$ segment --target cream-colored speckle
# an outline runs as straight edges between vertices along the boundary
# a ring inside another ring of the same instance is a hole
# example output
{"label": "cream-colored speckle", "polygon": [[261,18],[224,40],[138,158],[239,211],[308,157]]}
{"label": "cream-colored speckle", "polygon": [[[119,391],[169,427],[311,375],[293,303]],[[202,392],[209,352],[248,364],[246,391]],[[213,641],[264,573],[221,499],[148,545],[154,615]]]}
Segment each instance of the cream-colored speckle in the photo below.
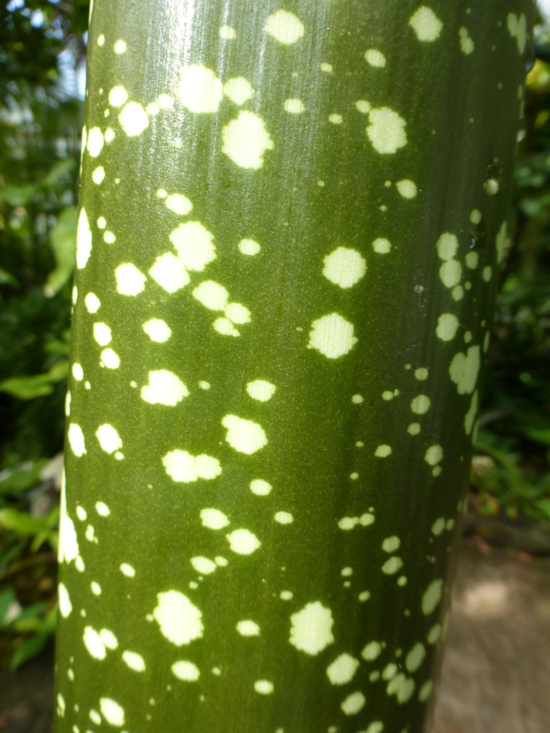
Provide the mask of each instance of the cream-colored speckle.
{"label": "cream-colored speckle", "polygon": [[213,324],[213,328],[220,334],[225,336],[229,336],[236,337],[240,336],[240,332],[236,329],[231,321],[227,318],[217,318]]}
{"label": "cream-colored speckle", "polygon": [[224,25],[219,28],[219,37],[225,40],[234,40],[237,36],[236,32],[234,28],[228,25]]}
{"label": "cream-colored speckle", "polygon": [[422,686],[418,694],[418,698],[420,702],[425,702],[428,700],[432,693],[433,688],[433,684],[432,680],[427,680]]}
{"label": "cream-colored speckle", "polygon": [[442,264],[439,271],[439,275],[442,282],[446,287],[451,288],[457,285],[460,281],[462,274],[462,267],[461,263],[454,259],[450,259]]}
{"label": "cream-colored speckle", "polygon": [[191,201],[183,194],[176,193],[167,196],[165,199],[165,203],[166,207],[175,213],[181,215],[187,215],[193,208]]}
{"label": "cream-colored speckle", "polygon": [[480,347],[476,345],[469,348],[466,354],[462,353],[457,353],[454,357],[449,368],[449,372],[451,379],[456,385],[459,394],[471,394],[475,388],[480,367]]}
{"label": "cream-colored speckle", "polygon": [[125,41],[121,39],[118,39],[114,45],[114,50],[117,55],[121,55],[125,53],[127,49],[127,45]]}
{"label": "cream-colored speckle", "polygon": [[95,323],[93,327],[93,335],[94,339],[99,345],[104,346],[108,345],[111,342],[112,336],[110,327],[104,323]]}
{"label": "cream-colored speckle", "polygon": [[352,693],[342,702],[341,707],[342,711],[347,715],[355,715],[359,713],[364,706],[366,702],[366,698],[362,692],[357,691]]}
{"label": "cream-colored speckle", "polygon": [[94,127],[89,131],[88,136],[87,149],[90,155],[95,158],[99,156],[103,148],[104,143],[104,139],[103,134],[99,127]]}
{"label": "cream-colored speckle", "polygon": [[248,80],[243,77],[236,77],[230,79],[224,84],[223,89],[224,94],[233,102],[237,105],[240,106],[250,99],[254,94],[254,89]]}
{"label": "cream-colored speckle", "polygon": [[168,453],[162,458],[162,462],[168,475],[175,481],[186,483],[194,482],[200,479],[210,480],[214,479],[221,474],[222,470],[219,461],[214,458],[204,454],[195,457],[185,451],[179,450],[175,450]]}
{"label": "cream-colored speckle", "polygon": [[348,353],[358,341],[354,334],[354,326],[336,312],[316,320],[312,322],[309,338],[308,348],[314,348],[328,358],[335,359],[340,357]]}
{"label": "cream-colored speckle", "polygon": [[383,107],[376,109],[371,109],[369,113],[369,124],[366,129],[367,135],[376,151],[381,154],[393,154],[403,147],[407,144],[407,137],[405,129],[406,125],[406,121],[395,111],[387,107]]}
{"label": "cream-colored speckle", "polygon": [[81,458],[87,452],[85,446],[85,440],[83,432],[80,426],[73,422],[69,427],[67,436],[68,438],[69,444],[74,455]]}
{"label": "cream-colored speckle", "polygon": [[493,271],[491,266],[487,266],[483,268],[482,275],[483,280],[488,283],[492,278]]}
{"label": "cream-colored speckle", "polygon": [[383,573],[388,575],[392,575],[398,572],[403,566],[403,562],[401,558],[396,556],[390,558],[382,565],[381,569]]}
{"label": "cream-colored speckle", "polygon": [[58,590],[58,600],[60,613],[63,618],[67,618],[71,614],[72,610],[72,605],[68,591],[66,587],[63,583],[59,583]]}
{"label": "cream-colored speckle", "polygon": [[438,464],[443,458],[443,449],[439,444],[431,446],[427,449],[425,454],[424,459],[429,465],[434,466]]}
{"label": "cream-colored speckle", "polygon": [[243,168],[256,170],[261,168],[264,163],[263,156],[266,151],[273,149],[274,145],[272,138],[266,129],[263,119],[251,111],[241,111],[236,119],[229,122],[222,130],[223,145],[222,150],[236,165]]}
{"label": "cream-colored speckle", "polygon": [[415,378],[419,381],[424,381],[428,378],[429,374],[429,373],[428,369],[421,367],[415,370],[414,374]]}
{"label": "cream-colored speckle", "polygon": [[190,279],[189,275],[181,259],[169,252],[157,257],[149,272],[150,276],[168,293],[172,293],[184,287],[189,283]]}
{"label": "cream-colored speckle", "polygon": [[78,269],[81,269],[85,267],[92,252],[92,235],[86,213],[83,207],[80,212],[78,220],[77,233],[76,261]]}
{"label": "cream-colored speckle", "polygon": [[285,525],[293,523],[294,519],[292,514],[288,512],[284,511],[278,511],[274,516],[274,520],[279,523]]}
{"label": "cream-colored speckle", "polygon": [[385,458],[392,454],[392,450],[391,446],[384,444],[382,444],[377,447],[374,454],[376,457]]}
{"label": "cream-colored speckle", "polygon": [[272,485],[266,481],[261,479],[253,479],[250,484],[250,490],[255,494],[259,496],[267,496],[272,490]]}
{"label": "cream-colored speckle", "polygon": [[516,39],[519,53],[523,54],[525,50],[527,39],[527,20],[525,14],[517,15],[513,13],[509,13],[507,17],[507,24],[508,30],[511,36]]}
{"label": "cream-colored speckle", "polygon": [[436,328],[436,334],[439,339],[443,341],[451,341],[456,335],[459,325],[458,319],[454,314],[446,313],[439,316]]}
{"label": "cream-colored speckle", "polygon": [[430,630],[427,635],[427,640],[430,645],[436,644],[439,639],[441,635],[441,625],[437,622]]}
{"label": "cream-colored speckle", "polygon": [[353,394],[351,398],[351,402],[354,404],[362,404],[364,401],[364,397],[360,394]]}
{"label": "cream-colored speckle", "polygon": [[422,601],[421,605],[424,615],[429,615],[433,612],[440,602],[442,597],[443,582],[441,579],[437,579],[430,584],[422,596]]}
{"label": "cream-colored speckle", "polygon": [[82,381],[84,377],[84,372],[82,367],[80,363],[77,362],[72,365],[72,370],[71,368],[72,374],[73,376],[76,381]]}
{"label": "cream-colored speckle", "polygon": [[431,402],[428,396],[420,394],[411,401],[410,407],[413,413],[420,415],[425,414],[430,408]]}
{"label": "cream-colored speckle", "polygon": [[130,578],[134,578],[136,574],[136,572],[134,568],[130,565],[126,563],[122,563],[119,568],[123,575]]}
{"label": "cream-colored speckle", "polygon": [[332,64],[326,62],[322,62],[320,65],[320,70],[326,73],[333,73],[333,68]]}
{"label": "cream-colored speckle", "polygon": [[259,680],[254,683],[254,689],[257,693],[265,695],[271,694],[274,690],[274,686],[272,682],[267,680]]}
{"label": "cream-colored speckle", "polygon": [[423,644],[417,642],[412,648],[408,654],[405,661],[405,665],[409,672],[413,673],[418,670],[422,663],[426,655],[426,652]]}
{"label": "cream-colored speckle", "polygon": [[131,669],[137,672],[141,672],[145,671],[146,667],[145,661],[143,657],[138,653],[126,650],[128,651],[123,651],[122,658],[125,664]]}
{"label": "cream-colored speckle", "polygon": [[462,286],[461,285],[457,285],[452,289],[452,293],[451,294],[453,299],[457,302],[463,299],[464,295],[464,290]]}
{"label": "cream-colored speckle", "polygon": [[378,658],[382,651],[382,644],[376,641],[372,641],[363,648],[361,655],[366,661],[373,661]]}
{"label": "cream-colored speckle", "polygon": [[158,319],[151,319],[142,325],[143,330],[152,341],[158,343],[164,343],[169,340],[172,334],[172,331],[165,321]]}
{"label": "cream-colored speckle", "polygon": [[92,179],[93,181],[96,185],[100,185],[103,181],[105,177],[105,170],[103,166],[99,166],[93,171],[92,175]]}
{"label": "cream-colored speckle", "polygon": [[368,114],[372,108],[372,106],[368,101],[364,100],[358,100],[355,102],[355,106],[358,111],[363,114]]}
{"label": "cream-colored speckle", "polygon": [[100,501],[96,503],[95,507],[98,514],[103,517],[106,517],[110,515],[110,510],[108,506],[103,502]]}
{"label": "cream-colored speckle", "polygon": [[246,529],[238,529],[227,535],[231,550],[237,554],[248,555],[256,551],[262,544],[255,534]]}
{"label": "cream-colored speckle", "polygon": [[239,452],[244,453],[249,455],[256,452],[265,446],[268,442],[264,431],[260,425],[252,421],[238,417],[234,415],[226,415],[222,420],[222,425],[227,429],[226,440],[232,448]]}
{"label": "cream-colored speckle", "polygon": [[242,239],[238,244],[238,248],[241,253],[248,256],[255,256],[260,252],[261,248],[260,244],[254,240],[250,239]]}
{"label": "cream-colored speckle", "polygon": [[335,113],[331,113],[328,118],[330,123],[337,125],[339,125],[343,123],[343,117],[341,114]]}
{"label": "cream-colored speckle", "polygon": [[178,591],[170,590],[157,594],[157,605],[153,613],[153,617],[158,624],[162,635],[174,645],[181,646],[202,637],[203,633],[202,613],[187,597]]}
{"label": "cream-colored speckle", "polygon": [[459,39],[462,53],[466,55],[470,55],[475,50],[475,45],[473,41],[469,35],[468,31],[466,27],[462,26],[459,30]]}
{"label": "cream-colored speckle", "polygon": [[164,110],[171,109],[174,104],[174,97],[165,93],[161,93],[158,97],[156,101],[160,109]]}
{"label": "cream-colored speckle", "polygon": [[216,311],[223,311],[228,304],[229,294],[226,288],[220,284],[211,280],[204,281],[193,290],[193,297],[208,309]]}
{"label": "cream-colored speckle", "polygon": [[107,231],[103,234],[103,238],[106,243],[111,244],[115,242],[116,241],[116,237],[113,232]]}
{"label": "cream-colored speckle", "polygon": [[400,546],[401,543],[400,538],[394,535],[387,538],[382,542],[382,548],[384,552],[391,553],[396,551]]}
{"label": "cream-colored speckle", "polygon": [[117,353],[111,348],[106,348],[101,353],[100,360],[100,364],[105,367],[111,369],[117,369],[120,365],[120,359]]}
{"label": "cream-colored speckle", "polygon": [[107,224],[105,217],[102,216],[98,217],[96,224],[97,223],[98,228],[102,230],[106,228],[106,224]]}
{"label": "cream-colored speckle", "polygon": [[223,95],[223,88],[221,82],[212,70],[204,66],[196,64],[183,66],[180,72],[180,83],[176,93],[185,108],[194,113],[214,113],[218,111]]}
{"label": "cream-colored speckle", "polygon": [[191,564],[196,571],[201,574],[206,575],[213,573],[217,567],[216,563],[209,559],[203,556],[196,556],[190,559]]}
{"label": "cream-colored speckle", "polygon": [[100,596],[102,592],[102,589],[98,582],[92,581],[90,585],[90,586],[92,593],[96,596]]}
{"label": "cream-colored speckle", "polygon": [[200,672],[197,666],[189,661],[181,660],[172,664],[171,669],[172,673],[180,680],[190,682],[198,680],[200,676]]}
{"label": "cream-colored speckle", "polygon": [[443,24],[435,14],[431,8],[424,5],[415,11],[409,20],[409,24],[413,29],[419,41],[426,42],[434,42],[441,34]]}
{"label": "cream-colored speckle", "polygon": [[145,401],[151,404],[160,404],[168,406],[176,406],[184,397],[188,396],[189,392],[187,388],[176,375],[167,370],[158,370],[156,371],[150,371],[148,375],[149,380],[147,385],[142,388],[141,393],[141,398]]}
{"label": "cream-colored speckle", "polygon": [[210,529],[217,530],[224,528],[229,524],[229,518],[222,512],[214,508],[209,508],[201,510],[200,515],[203,526]]}
{"label": "cream-colored speckle", "polygon": [[111,424],[103,424],[96,430],[96,437],[97,437],[102,449],[109,454],[113,453],[122,447],[122,441],[116,429]]}
{"label": "cream-colored speckle", "polygon": [[113,87],[109,93],[109,104],[113,107],[121,107],[127,102],[128,98],[128,94],[124,86],[120,85]]}
{"label": "cream-colored speckle", "polygon": [[384,238],[378,238],[373,241],[372,246],[375,253],[382,254],[386,254],[390,252],[392,246],[389,240]]}
{"label": "cream-colored speckle", "polygon": [[134,296],[140,293],[144,290],[146,278],[136,266],[131,263],[126,263],[116,267],[115,274],[118,293],[123,295]]}
{"label": "cream-colored speckle", "polygon": [[255,622],[247,619],[239,621],[236,626],[237,632],[241,635],[247,637],[260,636],[260,629],[259,625]]}
{"label": "cream-colored speckle", "polygon": [[305,30],[303,24],[295,14],[284,10],[279,10],[269,16],[265,27],[265,31],[279,42],[285,45],[291,45],[298,41],[304,34]]}
{"label": "cream-colored speckle", "polygon": [[330,682],[334,685],[341,685],[346,684],[352,680],[359,666],[359,661],[347,653],[343,653],[334,660],[328,667],[326,672]]}
{"label": "cream-colored speckle", "polygon": [[250,323],[251,318],[250,310],[243,305],[238,303],[229,303],[224,310],[225,315],[232,323],[241,324]]}
{"label": "cream-colored speckle", "polygon": [[119,116],[120,123],[125,133],[130,137],[135,137],[140,135],[149,125],[149,118],[142,105],[137,102],[128,102],[123,108]]}
{"label": "cream-colored speckle", "polygon": [[335,641],[332,631],[334,621],[331,610],[318,601],[307,604],[304,608],[290,616],[291,626],[289,642],[298,650],[313,656],[318,654]]}
{"label": "cream-colored speckle", "polygon": [[124,709],[121,705],[111,698],[103,697],[99,701],[99,705],[101,713],[109,725],[120,728],[125,725],[125,713]]}
{"label": "cream-colored speckle", "polygon": [[105,132],[104,138],[106,143],[110,143],[114,140],[115,136],[115,132],[112,128],[108,127]]}
{"label": "cream-colored speckle", "polygon": [[284,110],[291,114],[301,114],[306,111],[306,107],[300,99],[294,98],[287,98],[284,103]]}
{"label": "cream-colored speckle", "polygon": [[480,223],[482,218],[482,216],[481,212],[477,209],[473,209],[470,214],[470,220],[472,224],[476,225]]}
{"label": "cream-colored speckle", "polygon": [[484,189],[489,196],[494,196],[498,193],[500,189],[500,185],[497,179],[493,178],[488,178],[483,184]]}
{"label": "cream-colored speckle", "polygon": [[479,255],[476,251],[471,251],[467,253],[465,258],[465,262],[468,268],[474,270],[478,267],[479,261]]}
{"label": "cream-colored speckle", "polygon": [[105,659],[107,653],[104,642],[98,632],[90,626],[85,626],[83,637],[84,644],[90,655],[94,658],[100,660]]}
{"label": "cream-colored speckle", "polygon": [[254,399],[261,402],[267,402],[272,398],[276,390],[276,386],[270,382],[263,380],[255,380],[246,384],[246,390],[249,396]]}
{"label": "cream-colored speckle", "polygon": [[365,54],[365,59],[370,66],[381,68],[385,67],[386,63],[386,58],[383,53],[376,49],[368,49]]}
{"label": "cream-colored speckle", "polygon": [[97,44],[100,48],[101,47],[103,46],[105,42],[105,38],[104,34],[100,34],[97,39]]}
{"label": "cream-colored speckle", "polygon": [[292,599],[293,597],[293,592],[284,590],[279,594],[279,598],[282,600],[287,601]]}
{"label": "cream-colored speckle", "polygon": [[191,271],[203,271],[206,266],[216,258],[216,251],[213,241],[213,236],[199,221],[191,221],[179,225],[170,235],[170,239],[186,268]]}
{"label": "cream-colored speckle", "polygon": [[408,179],[404,179],[396,182],[396,187],[399,193],[403,198],[408,199],[412,199],[416,197],[418,192],[416,184],[412,180]]}
{"label": "cream-colored speckle", "polygon": [[365,259],[357,250],[340,246],[324,258],[324,265],[323,274],[328,280],[344,289],[352,287],[363,278],[366,272],[367,268]]}

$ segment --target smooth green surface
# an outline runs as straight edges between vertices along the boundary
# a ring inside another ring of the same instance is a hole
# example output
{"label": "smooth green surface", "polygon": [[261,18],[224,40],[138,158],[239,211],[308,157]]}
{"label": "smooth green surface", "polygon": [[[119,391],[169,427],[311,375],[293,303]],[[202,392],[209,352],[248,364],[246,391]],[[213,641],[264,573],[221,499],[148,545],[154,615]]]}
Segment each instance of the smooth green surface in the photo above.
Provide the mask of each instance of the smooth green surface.
{"label": "smooth green surface", "polygon": [[461,2],[272,2],[141,2],[95,2],[90,32],[89,79],[75,293],[72,378],[68,403],[67,485],[62,524],[57,733],[79,730],[285,731],[369,731],[421,731],[433,683],[434,657],[445,623],[447,561],[466,478],[479,372],[506,233],[506,199],[523,86],[529,2],[493,0],[469,9]]}

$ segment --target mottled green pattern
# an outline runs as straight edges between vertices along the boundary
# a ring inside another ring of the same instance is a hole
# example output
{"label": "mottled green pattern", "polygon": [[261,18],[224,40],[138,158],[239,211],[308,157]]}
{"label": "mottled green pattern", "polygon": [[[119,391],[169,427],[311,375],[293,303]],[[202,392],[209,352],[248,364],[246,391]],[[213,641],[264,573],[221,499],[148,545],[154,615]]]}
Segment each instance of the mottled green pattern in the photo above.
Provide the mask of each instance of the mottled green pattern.
{"label": "mottled green pattern", "polygon": [[448,555],[462,499],[497,271],[506,245],[506,193],[521,102],[531,2],[527,0],[428,0],[263,0],[95,0],[90,30],[89,73],[74,307],[73,364],[68,398],[67,487],[63,502],[56,733],[99,731],[219,733],[396,733],[421,731],[433,688],[434,656],[446,629]]}

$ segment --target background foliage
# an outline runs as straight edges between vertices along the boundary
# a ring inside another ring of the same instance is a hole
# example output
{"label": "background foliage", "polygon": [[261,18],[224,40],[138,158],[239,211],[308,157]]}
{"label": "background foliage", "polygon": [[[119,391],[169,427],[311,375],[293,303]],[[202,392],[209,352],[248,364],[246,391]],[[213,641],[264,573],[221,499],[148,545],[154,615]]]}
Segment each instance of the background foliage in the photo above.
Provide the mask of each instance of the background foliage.
{"label": "background foliage", "polygon": [[[0,664],[19,665],[42,649],[55,627],[55,588],[59,483],[63,437],[65,382],[68,368],[71,284],[75,245],[78,165],[82,106],[79,84],[82,80],[89,0],[10,0],[0,11]],[[510,216],[515,234],[502,277],[472,472],[471,504],[482,514],[526,517],[550,523],[550,250],[550,29],[539,20],[535,45],[537,59],[529,75],[524,119],[520,128],[515,190]]]}

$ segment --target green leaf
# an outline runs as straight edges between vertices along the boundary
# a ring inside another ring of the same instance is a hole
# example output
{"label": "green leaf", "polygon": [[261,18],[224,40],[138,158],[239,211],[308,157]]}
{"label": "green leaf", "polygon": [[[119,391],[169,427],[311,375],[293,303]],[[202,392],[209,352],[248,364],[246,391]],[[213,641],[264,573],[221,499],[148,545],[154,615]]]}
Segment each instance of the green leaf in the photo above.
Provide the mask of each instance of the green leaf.
{"label": "green leaf", "polygon": [[53,388],[51,381],[47,375],[37,375],[29,377],[16,377],[7,379],[0,383],[0,391],[8,393],[19,399],[28,400],[38,397],[52,394]]}
{"label": "green leaf", "polygon": [[44,288],[45,295],[52,298],[63,286],[71,276],[74,268],[76,245],[76,234],[78,214],[76,207],[69,207],[60,214],[51,235],[50,242],[56,261],[56,267],[50,274]]}
{"label": "green leaf", "polygon": [[6,270],[0,267],[0,285],[12,285],[16,286],[19,284],[17,279],[10,273]]}
{"label": "green leaf", "polygon": [[40,186],[50,188],[55,186],[64,180],[63,179],[70,175],[76,166],[76,160],[72,158],[57,161],[47,175],[40,182]]}
{"label": "green leaf", "polygon": [[25,185],[23,186],[7,186],[2,190],[0,192],[0,201],[14,207],[27,205],[32,199],[36,191],[36,187],[33,185]]}
{"label": "green leaf", "polygon": [[27,513],[8,508],[0,511],[0,526],[6,529],[12,530],[21,536],[27,536],[44,535],[46,539],[53,533],[46,518],[33,516]]}
{"label": "green leaf", "polygon": [[25,640],[17,649],[12,656],[10,664],[11,669],[15,670],[27,661],[39,654],[43,649],[48,640],[49,635],[37,635]]}
{"label": "green leaf", "polygon": [[14,591],[12,587],[0,592],[0,629],[6,627],[5,620],[9,610],[12,605],[16,600],[16,596]]}
{"label": "green leaf", "polygon": [[0,494],[15,493],[19,493],[28,489],[41,482],[40,472],[48,463],[48,459],[38,459],[40,460],[26,462],[16,468],[5,471],[0,474]]}

